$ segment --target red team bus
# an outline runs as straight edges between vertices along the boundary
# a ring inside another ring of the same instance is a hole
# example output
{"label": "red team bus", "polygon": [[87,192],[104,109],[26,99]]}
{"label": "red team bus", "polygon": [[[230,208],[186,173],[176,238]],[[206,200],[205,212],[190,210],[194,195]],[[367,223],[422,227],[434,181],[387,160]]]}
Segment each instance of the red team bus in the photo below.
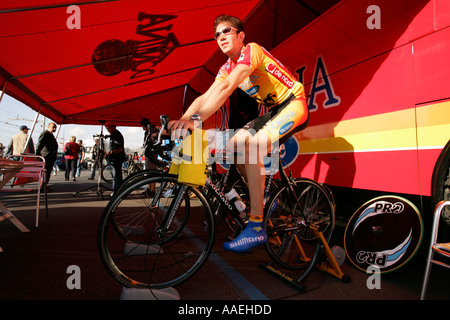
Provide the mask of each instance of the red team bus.
{"label": "red team bus", "polygon": [[[372,264],[377,261],[386,271],[394,270],[410,258],[420,245],[423,232],[422,217],[430,218],[435,204],[442,199],[449,199],[450,127],[450,0],[343,0],[271,51],[304,85],[311,117],[308,128],[292,137],[281,154],[293,174],[313,179],[330,186],[332,190],[347,190],[344,199],[337,195],[337,203],[357,202],[360,207],[348,223],[345,236],[346,251],[350,260],[363,270],[368,264],[359,265],[360,260]],[[376,191],[378,195],[394,195],[389,198],[383,197],[363,205],[361,198],[353,198],[352,193],[366,191]],[[361,248],[370,232],[369,242],[386,242],[383,236],[391,239],[380,248]],[[401,263],[397,261],[388,262],[391,253],[404,254],[409,245],[409,251]],[[358,236],[358,229],[363,230],[364,219],[369,223],[365,232]],[[374,215],[374,208],[385,208],[383,214]],[[406,198],[416,199],[416,205],[421,208],[421,214],[416,206]],[[401,214],[410,203],[412,212]],[[398,239],[392,239],[393,233],[398,234]],[[392,226],[395,231],[387,232]],[[349,216],[354,212],[344,212]]]}
{"label": "red team bus", "polygon": [[[272,53],[292,71],[297,73],[300,81],[305,85],[311,117],[308,128],[294,136],[298,143],[298,154],[289,168],[294,172],[334,187],[342,187],[351,190],[375,190],[384,195],[401,195],[405,198],[431,199],[431,206],[418,204],[422,212],[408,212],[402,219],[398,211],[406,209],[407,203],[395,197],[379,199],[384,205],[373,201],[360,208],[350,220],[346,230],[345,241],[347,254],[351,261],[364,270],[369,260],[380,262],[380,267],[390,271],[403,264],[393,259],[389,266],[389,252],[403,253],[409,244],[410,256],[418,247],[421,240],[422,222],[411,217],[415,214],[428,221],[435,205],[439,200],[449,199],[450,179],[449,175],[450,153],[450,0],[383,0],[371,1],[349,0],[340,2],[327,12],[274,49]],[[398,236],[377,248],[363,248],[363,239],[371,232],[371,241],[383,242],[391,236],[388,224],[393,226]],[[364,219],[369,220],[370,231],[357,236]],[[382,214],[368,216],[376,207],[385,209],[384,222],[379,220]]]}
{"label": "red team bus", "polygon": [[304,83],[311,115],[310,123],[307,129],[297,135],[300,149],[298,157],[293,165],[302,176],[307,176],[330,185],[395,193],[435,196],[433,192],[443,192],[442,176],[448,174],[448,163],[438,161],[439,157],[449,158],[447,145],[450,134],[450,2],[446,0],[428,0],[366,1],[350,0],[341,2],[321,17],[277,47],[271,53],[299,75],[299,80]]}

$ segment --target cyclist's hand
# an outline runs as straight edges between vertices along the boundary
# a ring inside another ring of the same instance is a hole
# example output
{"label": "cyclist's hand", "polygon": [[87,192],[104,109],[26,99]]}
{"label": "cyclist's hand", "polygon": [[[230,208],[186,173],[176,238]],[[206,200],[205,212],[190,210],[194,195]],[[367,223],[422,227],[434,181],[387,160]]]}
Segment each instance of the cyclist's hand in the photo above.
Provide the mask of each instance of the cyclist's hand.
{"label": "cyclist's hand", "polygon": [[171,138],[173,141],[182,139],[191,133],[199,125],[199,121],[189,120],[174,120],[169,122],[168,127],[168,128],[171,133]]}

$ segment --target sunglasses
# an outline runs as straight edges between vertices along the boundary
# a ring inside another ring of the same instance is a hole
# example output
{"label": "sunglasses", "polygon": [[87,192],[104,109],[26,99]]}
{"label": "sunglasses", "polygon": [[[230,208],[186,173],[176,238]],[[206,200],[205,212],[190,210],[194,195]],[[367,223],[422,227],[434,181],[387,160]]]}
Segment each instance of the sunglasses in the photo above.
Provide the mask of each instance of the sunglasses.
{"label": "sunglasses", "polygon": [[224,34],[225,35],[229,34],[234,30],[238,31],[238,29],[231,27],[226,27],[224,28],[220,31],[215,32],[214,35],[214,39],[217,40],[220,36],[220,35]]}

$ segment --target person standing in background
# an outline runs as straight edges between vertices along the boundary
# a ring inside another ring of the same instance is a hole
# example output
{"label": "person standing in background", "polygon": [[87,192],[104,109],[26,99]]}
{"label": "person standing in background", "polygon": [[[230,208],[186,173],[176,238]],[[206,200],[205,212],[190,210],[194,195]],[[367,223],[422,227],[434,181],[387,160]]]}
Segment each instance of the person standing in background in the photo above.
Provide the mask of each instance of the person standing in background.
{"label": "person standing in background", "polygon": [[83,144],[82,140],[78,140],[78,143],[80,147],[80,152],[78,156],[76,173],[76,177],[80,177],[82,167],[85,156],[85,148],[83,145]]}
{"label": "person standing in background", "polygon": [[5,148],[3,144],[4,143],[0,143],[0,158],[3,158],[4,155],[3,155]]}
{"label": "person standing in background", "polygon": [[152,146],[153,146],[155,142],[152,136],[153,133],[156,132],[156,127],[150,123],[149,119],[147,118],[143,118],[140,123],[144,131],[144,135],[143,144],[145,158],[144,163],[144,169],[147,170],[152,169],[156,169],[157,165],[153,162],[152,163],[151,159],[156,158],[157,161],[157,155],[156,153],[152,151]]}
{"label": "person standing in background", "polygon": [[80,148],[79,144],[75,142],[77,137],[73,136],[69,139],[71,140],[65,144],[64,151],[66,163],[65,174],[65,181],[68,181],[70,177],[70,173],[72,170],[72,180],[76,182],[76,171],[78,156],[80,152]]}
{"label": "person standing in background", "polygon": [[45,160],[46,178],[45,182],[46,182],[47,191],[51,191],[48,185],[53,168],[56,161],[58,148],[58,144],[53,134],[56,130],[56,125],[53,121],[48,125],[47,130],[45,130],[40,134],[36,148],[36,155],[42,156]]}
{"label": "person standing in background", "polygon": [[98,138],[97,139],[96,137],[94,146],[92,148],[92,160],[93,160],[92,164],[90,178],[89,176],[88,180],[94,180],[95,175],[95,171],[99,168],[99,162],[102,160],[102,156],[100,159],[99,148],[99,144],[100,142]]}
{"label": "person standing in background", "polygon": [[[6,155],[11,155],[30,154],[34,154],[35,152],[34,144],[31,136],[28,141],[28,132],[29,128],[25,125],[20,127],[20,132],[13,136],[9,145],[7,149]],[[13,160],[19,160],[20,157],[14,157]]]}
{"label": "person standing in background", "polygon": [[120,131],[116,129],[116,125],[112,122],[108,121],[105,125],[106,128],[110,134],[109,139],[109,151],[105,154],[108,159],[112,164],[114,169],[113,192],[117,191],[121,184],[123,180],[122,169],[122,165],[126,158],[124,144],[124,140],[123,136]]}

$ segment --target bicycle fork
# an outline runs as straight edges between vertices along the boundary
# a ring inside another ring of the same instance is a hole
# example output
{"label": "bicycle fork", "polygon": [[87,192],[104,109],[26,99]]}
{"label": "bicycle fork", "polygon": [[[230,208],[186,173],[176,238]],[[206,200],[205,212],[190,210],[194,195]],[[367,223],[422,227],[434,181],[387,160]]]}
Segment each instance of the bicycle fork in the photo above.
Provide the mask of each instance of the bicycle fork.
{"label": "bicycle fork", "polygon": [[[168,209],[161,222],[160,226],[157,230],[157,232],[161,238],[165,236],[169,228],[182,201],[184,197],[186,190],[188,186],[183,184],[178,184],[173,187],[172,193],[174,196],[173,200],[170,204]],[[158,191],[160,196],[163,189],[161,186]],[[155,200],[160,198],[155,196]],[[167,185],[165,183],[161,185]]]}

